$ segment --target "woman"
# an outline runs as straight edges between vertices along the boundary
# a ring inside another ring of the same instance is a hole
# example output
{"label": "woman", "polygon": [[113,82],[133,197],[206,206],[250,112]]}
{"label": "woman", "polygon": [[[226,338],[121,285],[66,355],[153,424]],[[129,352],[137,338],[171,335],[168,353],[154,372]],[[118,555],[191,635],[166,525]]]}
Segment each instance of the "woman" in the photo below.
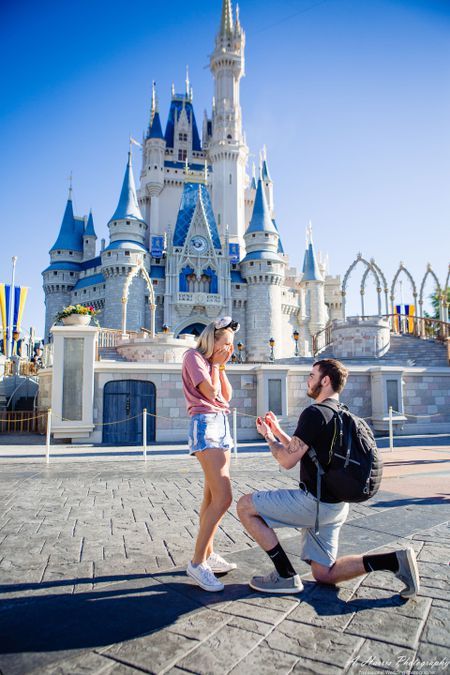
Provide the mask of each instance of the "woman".
{"label": "woman", "polygon": [[223,317],[209,324],[198,338],[197,348],[186,351],[183,362],[182,375],[184,393],[188,412],[190,416],[189,439],[189,452],[197,458],[203,470],[205,479],[203,500],[200,510],[200,525],[193,557],[187,568],[187,573],[203,589],[209,591],[221,591],[225,586],[215,577],[214,573],[224,573],[236,568],[236,564],[229,563],[213,551],[213,539],[222,518],[232,503],[232,492],[229,474],[230,458],[230,451],[233,445],[228,422],[229,405],[232,395],[232,388],[226,374],[225,365],[229,360],[233,351],[234,334],[239,328],[239,324],[230,317]]}

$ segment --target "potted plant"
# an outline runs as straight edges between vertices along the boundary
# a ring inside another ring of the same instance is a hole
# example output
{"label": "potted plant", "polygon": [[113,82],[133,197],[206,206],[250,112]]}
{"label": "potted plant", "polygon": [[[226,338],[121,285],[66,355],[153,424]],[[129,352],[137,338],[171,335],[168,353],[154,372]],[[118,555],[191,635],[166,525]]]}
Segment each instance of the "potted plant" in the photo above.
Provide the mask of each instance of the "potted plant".
{"label": "potted plant", "polygon": [[76,305],[70,305],[64,308],[56,315],[55,320],[60,321],[65,325],[88,325],[90,322],[92,317],[98,313],[93,306],[85,306],[78,304]]}

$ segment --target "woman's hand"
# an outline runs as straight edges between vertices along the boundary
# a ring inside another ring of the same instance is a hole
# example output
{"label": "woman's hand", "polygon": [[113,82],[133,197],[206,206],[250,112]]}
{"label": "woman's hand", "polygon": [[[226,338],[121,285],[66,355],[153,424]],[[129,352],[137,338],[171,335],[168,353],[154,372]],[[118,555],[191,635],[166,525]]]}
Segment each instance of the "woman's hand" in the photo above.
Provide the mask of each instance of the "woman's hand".
{"label": "woman's hand", "polygon": [[224,345],[216,349],[211,356],[210,360],[213,365],[221,365],[227,363],[229,360],[233,351],[233,345]]}

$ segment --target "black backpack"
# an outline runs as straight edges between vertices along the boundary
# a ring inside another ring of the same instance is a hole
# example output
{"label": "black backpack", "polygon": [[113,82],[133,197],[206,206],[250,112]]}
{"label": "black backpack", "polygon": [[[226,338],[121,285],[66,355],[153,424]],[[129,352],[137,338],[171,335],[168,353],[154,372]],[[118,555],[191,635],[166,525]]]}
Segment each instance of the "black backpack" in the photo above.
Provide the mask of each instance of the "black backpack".
{"label": "black backpack", "polygon": [[322,479],[330,493],[338,500],[344,502],[362,502],[371,498],[378,490],[381,482],[383,466],[372,430],[364,420],[351,412],[345,405],[333,400],[313,405],[318,408],[323,407],[333,411],[336,428],[335,439],[331,452],[330,460],[326,466],[321,465],[313,447],[309,448],[308,455],[315,465],[317,470],[317,507],[315,531],[319,532],[319,508]]}

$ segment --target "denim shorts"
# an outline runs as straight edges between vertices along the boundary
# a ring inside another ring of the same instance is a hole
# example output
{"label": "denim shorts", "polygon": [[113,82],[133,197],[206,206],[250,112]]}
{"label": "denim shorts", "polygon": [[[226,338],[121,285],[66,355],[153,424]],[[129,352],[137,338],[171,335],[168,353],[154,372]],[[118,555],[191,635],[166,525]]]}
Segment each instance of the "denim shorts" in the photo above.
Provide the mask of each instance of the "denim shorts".
{"label": "denim shorts", "polygon": [[193,454],[210,448],[215,449],[229,450],[233,448],[233,439],[232,439],[229,426],[228,415],[222,412],[217,413],[197,414],[191,417],[190,421],[188,441],[189,454]]}
{"label": "denim shorts", "polygon": [[349,505],[345,503],[320,503],[319,528],[319,533],[315,535],[316,498],[306,490],[298,489],[292,490],[283,489],[271,491],[253,493],[252,500],[256,511],[269,527],[274,529],[286,527],[301,528],[301,559],[309,563],[314,561],[331,568],[337,558],[339,533],[348,515]]}

